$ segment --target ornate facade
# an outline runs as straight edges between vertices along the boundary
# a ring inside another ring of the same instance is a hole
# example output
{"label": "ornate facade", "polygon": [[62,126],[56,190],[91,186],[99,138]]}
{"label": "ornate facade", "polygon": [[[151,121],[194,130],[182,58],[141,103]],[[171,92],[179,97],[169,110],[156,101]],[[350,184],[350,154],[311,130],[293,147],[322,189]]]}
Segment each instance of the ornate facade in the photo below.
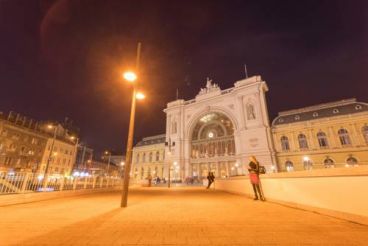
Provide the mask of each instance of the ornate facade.
{"label": "ornate facade", "polygon": [[272,139],[267,110],[265,94],[268,89],[266,84],[259,75],[239,81],[231,88],[222,91],[218,84],[213,84],[211,80],[207,79],[206,87],[201,89],[195,99],[187,101],[179,100],[168,103],[164,111],[167,115],[166,132],[166,152],[170,153],[165,160],[167,167],[176,163],[181,180],[187,177],[206,177],[208,172],[212,171],[218,177],[245,173],[249,156],[255,155],[271,171],[275,158],[272,146]]}
{"label": "ornate facade", "polygon": [[279,116],[275,118],[272,124],[272,129],[274,141],[274,146],[277,153],[277,162],[280,171],[306,170],[313,168],[348,167],[352,166],[368,164],[368,104],[359,102],[354,99],[349,99],[336,102],[328,103],[279,113]]}

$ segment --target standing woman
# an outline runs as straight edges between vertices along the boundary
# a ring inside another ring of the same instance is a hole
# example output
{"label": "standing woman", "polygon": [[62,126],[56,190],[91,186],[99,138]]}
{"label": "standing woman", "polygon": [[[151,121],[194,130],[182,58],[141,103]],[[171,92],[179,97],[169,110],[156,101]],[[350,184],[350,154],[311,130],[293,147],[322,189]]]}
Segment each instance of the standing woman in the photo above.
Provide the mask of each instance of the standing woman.
{"label": "standing woman", "polygon": [[[263,201],[265,201],[265,199],[262,194],[261,187],[260,189],[259,168],[260,167],[259,163],[254,156],[251,156],[249,159],[249,170],[248,168],[249,173],[250,181],[252,185],[254,192],[255,196],[254,200],[258,200],[260,198]],[[259,194],[259,198],[258,197]]]}

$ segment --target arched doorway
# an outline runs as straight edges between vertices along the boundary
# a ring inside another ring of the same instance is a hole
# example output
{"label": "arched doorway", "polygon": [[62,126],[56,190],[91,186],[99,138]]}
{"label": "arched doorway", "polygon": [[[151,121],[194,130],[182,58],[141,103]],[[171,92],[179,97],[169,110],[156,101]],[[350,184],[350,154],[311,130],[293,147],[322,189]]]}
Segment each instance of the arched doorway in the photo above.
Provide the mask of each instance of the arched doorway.
{"label": "arched doorway", "polygon": [[207,176],[208,172],[214,172],[216,177],[222,177],[229,176],[232,168],[235,164],[235,157],[234,126],[231,120],[225,114],[217,112],[210,112],[199,118],[195,125],[191,134],[191,147],[190,166],[193,177],[203,178]]}

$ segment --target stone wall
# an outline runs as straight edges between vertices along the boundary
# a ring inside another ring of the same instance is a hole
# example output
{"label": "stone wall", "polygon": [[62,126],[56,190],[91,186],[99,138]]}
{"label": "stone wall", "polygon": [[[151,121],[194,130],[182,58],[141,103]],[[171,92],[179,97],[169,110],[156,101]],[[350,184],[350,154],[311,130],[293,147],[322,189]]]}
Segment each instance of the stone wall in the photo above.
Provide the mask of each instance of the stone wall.
{"label": "stone wall", "polygon": [[[304,171],[285,173],[277,173],[261,175],[263,192],[267,200],[271,202],[275,202],[303,209],[305,209],[361,223],[368,224],[368,198],[367,194],[368,182],[368,167],[355,167],[353,168],[343,168],[327,169]],[[215,185],[216,189],[234,193],[243,194],[249,196],[253,196],[253,191],[249,180],[247,176],[239,176],[226,179],[217,179]]]}

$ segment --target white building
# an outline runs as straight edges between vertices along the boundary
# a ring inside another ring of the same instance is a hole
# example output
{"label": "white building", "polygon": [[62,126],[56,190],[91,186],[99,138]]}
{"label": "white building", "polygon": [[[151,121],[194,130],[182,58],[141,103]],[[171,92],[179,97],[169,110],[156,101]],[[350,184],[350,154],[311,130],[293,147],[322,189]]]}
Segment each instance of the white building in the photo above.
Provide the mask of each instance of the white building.
{"label": "white building", "polygon": [[175,165],[175,171],[177,168],[182,181],[187,177],[205,177],[209,171],[213,171],[217,177],[245,173],[249,156],[254,155],[269,170],[274,169],[275,160],[265,95],[268,90],[266,83],[260,76],[255,76],[236,82],[232,88],[221,90],[217,84],[213,84],[211,80],[207,79],[206,87],[201,89],[195,99],[187,101],[183,100],[177,100],[168,103],[164,111],[167,115],[166,128],[166,172]]}

